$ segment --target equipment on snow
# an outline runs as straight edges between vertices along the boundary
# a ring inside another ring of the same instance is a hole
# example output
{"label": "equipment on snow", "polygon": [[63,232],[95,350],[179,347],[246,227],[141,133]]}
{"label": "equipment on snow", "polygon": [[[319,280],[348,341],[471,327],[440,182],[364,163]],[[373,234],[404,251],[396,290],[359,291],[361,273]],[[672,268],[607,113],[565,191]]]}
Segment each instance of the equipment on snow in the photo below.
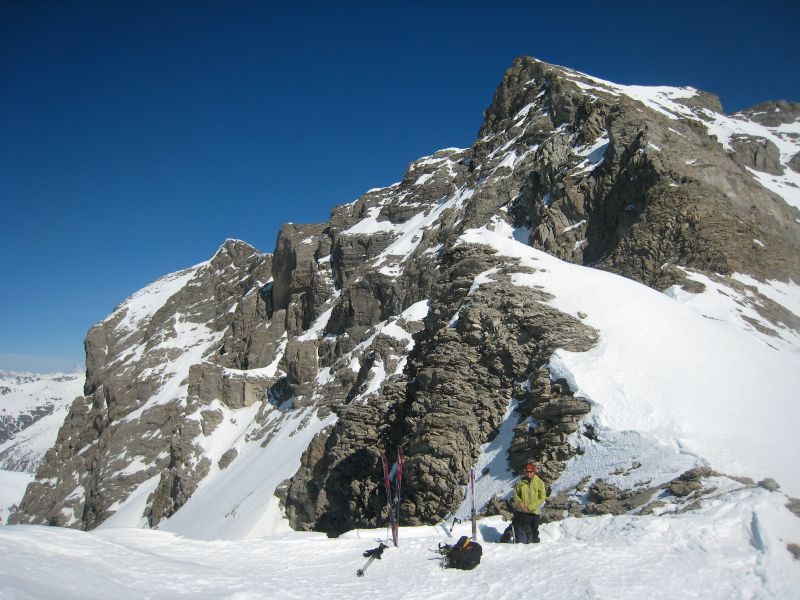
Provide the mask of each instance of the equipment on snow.
{"label": "equipment on snow", "polygon": [[459,519],[454,517],[453,521],[450,527],[448,535],[452,535],[452,532],[456,524],[460,524],[462,521]]}
{"label": "equipment on snow", "polygon": [[471,501],[471,514],[472,534],[472,538],[473,542],[477,542],[476,510],[475,501],[475,480],[474,469],[470,469],[470,479]]}
{"label": "equipment on snow", "polygon": [[387,502],[387,507],[389,523],[391,527],[393,544],[396,548],[398,545],[398,541],[397,536],[398,532],[395,520],[395,512],[392,505],[392,496],[387,457],[385,451],[381,456],[382,461]]}
{"label": "equipment on snow", "polygon": [[395,489],[394,506],[395,510],[394,527],[393,535],[395,546],[399,545],[398,544],[399,525],[400,515],[401,483],[402,482],[403,462],[403,450],[402,446],[399,446],[397,451],[398,455],[397,461],[397,470],[395,480]]}
{"label": "equipment on snow", "polygon": [[369,566],[376,558],[380,560],[383,552],[388,546],[382,543],[378,547],[368,550],[363,553],[363,556],[369,558],[366,562],[361,568],[357,570],[357,576],[362,577]]}
{"label": "equipment on snow", "polygon": [[467,536],[463,536],[453,545],[449,545],[440,543],[438,551],[443,557],[443,568],[453,568],[465,570],[470,570],[475,568],[480,562],[482,554],[482,547],[479,543],[472,541]]}
{"label": "equipment on snow", "polygon": [[392,534],[392,540],[395,547],[398,546],[398,541],[402,484],[403,464],[404,458],[403,447],[399,446],[397,452],[397,458],[396,469],[394,479],[394,491],[392,492],[391,480],[387,456],[385,452],[381,453],[385,486],[387,501],[387,508],[389,524]]}
{"label": "equipment on snow", "polygon": [[499,543],[516,543],[514,527],[513,523],[508,525],[499,539]]}

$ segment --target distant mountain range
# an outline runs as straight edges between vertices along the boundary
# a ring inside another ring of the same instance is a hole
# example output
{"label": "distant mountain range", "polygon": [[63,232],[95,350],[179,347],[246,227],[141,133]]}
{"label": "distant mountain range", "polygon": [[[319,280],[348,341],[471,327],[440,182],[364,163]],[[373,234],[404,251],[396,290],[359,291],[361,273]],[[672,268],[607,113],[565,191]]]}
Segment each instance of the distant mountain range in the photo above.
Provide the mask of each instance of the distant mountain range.
{"label": "distant mountain range", "polygon": [[0,469],[12,471],[35,473],[47,450],[55,443],[57,433],[63,422],[72,401],[83,393],[84,372],[40,374],[0,371]]}
{"label": "distant mountain range", "polygon": [[[333,209],[328,223],[283,226],[273,253],[266,254],[239,240],[227,240],[209,261],[166,276],[128,298],[86,335],[87,369],[84,392],[63,417],[56,407],[34,409],[63,423],[12,521],[89,528],[114,525],[156,527],[196,537],[247,538],[290,527],[336,533],[385,524],[387,510],[380,454],[405,448],[401,521],[414,526],[463,515],[467,472],[478,468],[479,509],[486,514],[506,513],[505,501],[523,464],[534,460],[552,492],[544,518],[686,510],[711,491],[710,478],[724,477],[730,486],[763,486],[799,497],[796,383],[800,352],[800,104],[773,101],[733,115],[725,115],[716,96],[690,88],[622,86],[524,56],[505,73],[471,148],[441,150],[410,164],[400,182]],[[2,435],[19,435],[22,413],[15,413]]]}
{"label": "distant mountain range", "polygon": [[83,393],[84,372],[40,374],[0,371],[0,523],[6,524],[9,513],[21,500],[27,486],[32,480],[48,449],[55,444],[58,432],[73,400]]}

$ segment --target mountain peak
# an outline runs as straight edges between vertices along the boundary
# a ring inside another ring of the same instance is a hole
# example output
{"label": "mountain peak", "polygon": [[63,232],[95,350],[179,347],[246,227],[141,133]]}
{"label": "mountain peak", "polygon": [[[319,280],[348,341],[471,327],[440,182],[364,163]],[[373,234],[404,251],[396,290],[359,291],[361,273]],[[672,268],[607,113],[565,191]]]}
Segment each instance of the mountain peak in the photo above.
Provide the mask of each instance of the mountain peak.
{"label": "mountain peak", "polygon": [[509,128],[509,119],[515,118],[530,105],[540,107],[551,119],[554,127],[569,124],[578,112],[589,110],[590,105],[599,98],[604,98],[618,103],[622,98],[640,102],[671,117],[675,115],[686,118],[698,119],[697,111],[708,110],[720,114],[724,111],[717,95],[690,87],[624,85],[611,82],[565,67],[544,62],[530,56],[520,56],[505,73],[496,91],[491,104],[484,113],[485,119],[480,131],[479,138]]}
{"label": "mountain peak", "polygon": [[783,100],[769,101],[760,103],[737,114],[767,127],[778,127],[781,125],[794,123],[800,121],[800,103]]}
{"label": "mountain peak", "polygon": [[212,261],[218,256],[226,254],[231,255],[251,255],[259,252],[257,249],[247,242],[233,238],[227,238],[214,254]]}

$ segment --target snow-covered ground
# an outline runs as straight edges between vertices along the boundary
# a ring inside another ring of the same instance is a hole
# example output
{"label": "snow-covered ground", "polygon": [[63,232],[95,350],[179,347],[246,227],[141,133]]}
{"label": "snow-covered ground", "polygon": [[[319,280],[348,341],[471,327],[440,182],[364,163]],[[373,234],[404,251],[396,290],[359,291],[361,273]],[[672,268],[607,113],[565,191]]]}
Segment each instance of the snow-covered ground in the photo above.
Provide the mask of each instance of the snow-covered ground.
{"label": "snow-covered ground", "polygon": [[387,539],[386,530],[360,530],[332,540],[321,534],[289,533],[258,539],[234,541],[199,541],[158,530],[114,529],[89,532],[33,526],[0,528],[0,594],[3,598],[116,599],[161,599],[362,598],[410,599],[513,598],[545,597],[551,600],[573,600],[577,598],[606,598],[638,600],[642,598],[796,598],[800,585],[800,564],[785,550],[787,536],[798,532],[797,519],[783,508],[780,495],[757,489],[743,489],[707,501],[701,510],[678,515],[573,518],[543,526],[540,545],[511,545],[495,543],[506,524],[497,516],[479,521],[479,538],[484,550],[481,564],[473,571],[442,570],[436,547],[470,533],[468,524],[457,525],[450,537],[446,527],[401,528],[399,548],[391,547],[358,578],[355,571],[366,563],[362,552]]}

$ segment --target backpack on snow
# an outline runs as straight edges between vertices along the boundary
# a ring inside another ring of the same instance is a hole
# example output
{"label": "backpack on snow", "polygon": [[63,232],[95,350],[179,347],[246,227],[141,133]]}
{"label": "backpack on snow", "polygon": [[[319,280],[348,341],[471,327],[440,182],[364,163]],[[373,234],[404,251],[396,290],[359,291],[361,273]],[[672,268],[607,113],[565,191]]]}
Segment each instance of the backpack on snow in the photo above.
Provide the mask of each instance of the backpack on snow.
{"label": "backpack on snow", "polygon": [[499,543],[515,543],[515,534],[513,524],[509,524],[502,534],[500,538]]}
{"label": "backpack on snow", "polygon": [[440,545],[439,551],[444,557],[444,567],[466,570],[474,569],[480,562],[482,554],[482,548],[480,544],[476,542],[472,542],[468,536],[463,536],[453,545]]}

